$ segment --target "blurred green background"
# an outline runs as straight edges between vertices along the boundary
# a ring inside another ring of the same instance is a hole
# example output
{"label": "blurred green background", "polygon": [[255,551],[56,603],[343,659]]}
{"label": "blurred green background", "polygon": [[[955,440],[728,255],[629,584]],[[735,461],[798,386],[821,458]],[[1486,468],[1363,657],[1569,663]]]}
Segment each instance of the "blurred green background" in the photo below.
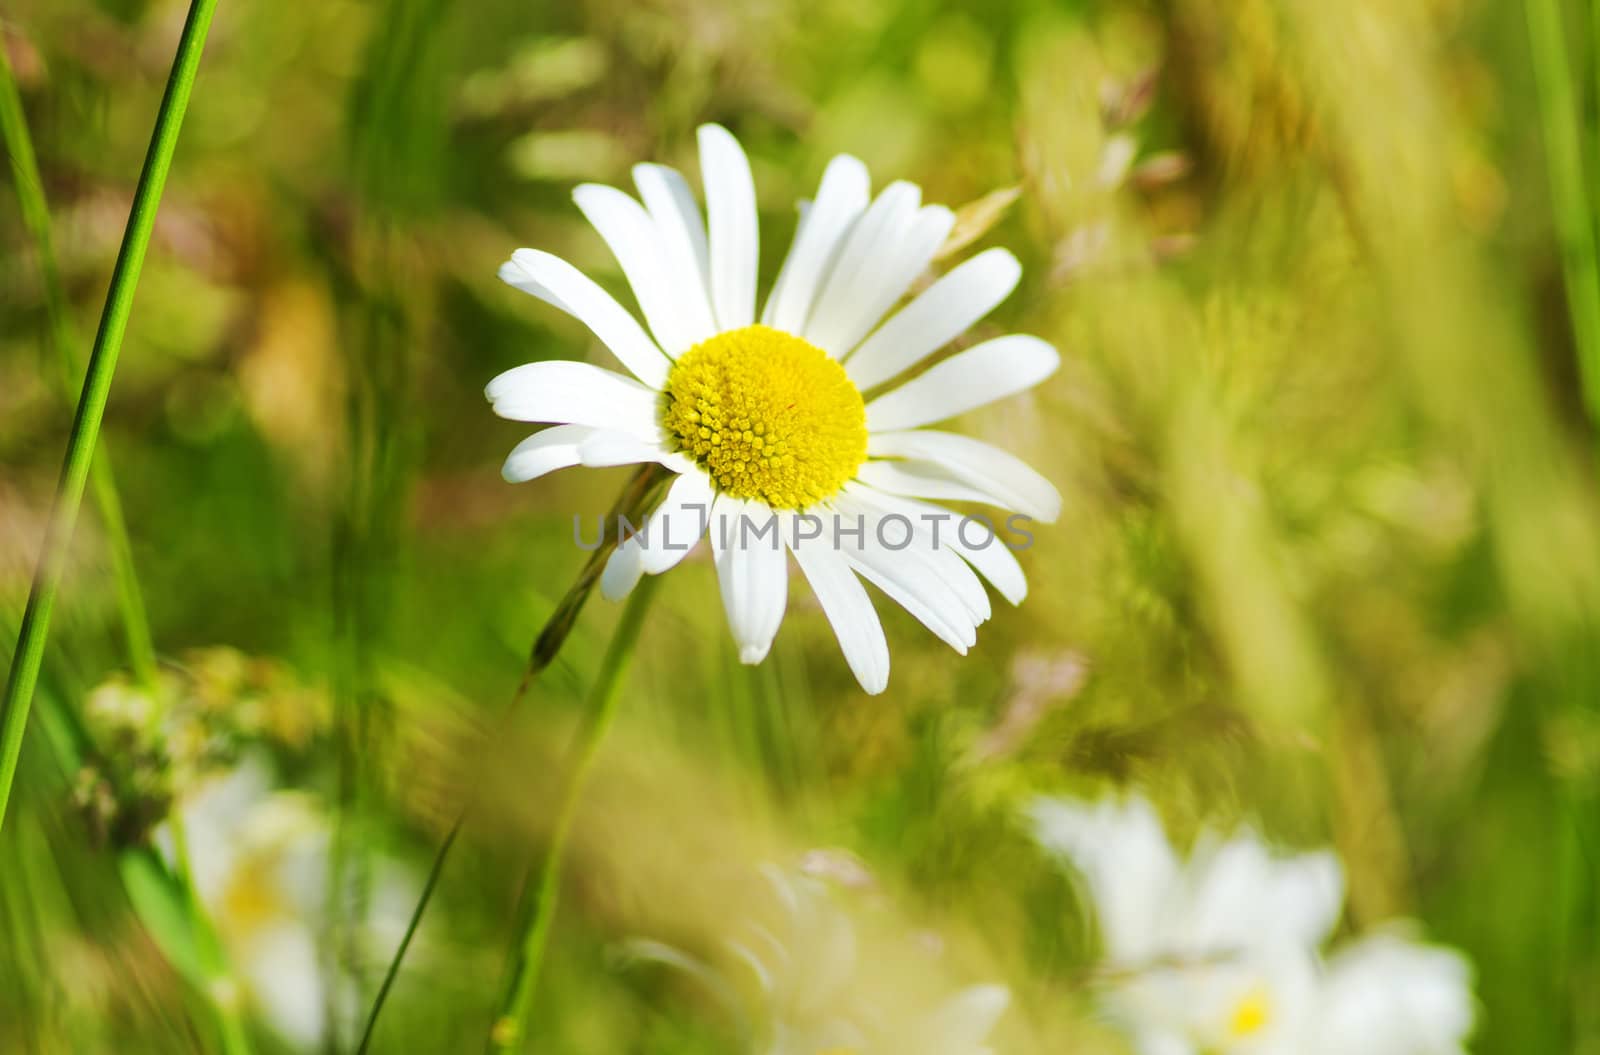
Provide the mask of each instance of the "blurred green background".
{"label": "blurred green background", "polygon": [[[483,794],[378,1033],[378,1051],[476,1051],[496,1005],[518,897],[549,825],[555,767],[617,612],[598,599],[506,729],[499,723],[535,634],[582,566],[570,518],[604,511],[628,472],[575,470],[517,488],[500,481],[498,463],[526,430],[488,414],[486,379],[528,359],[600,357],[581,325],[494,279],[510,249],[531,245],[566,256],[629,302],[618,268],[568,198],[582,180],[625,185],[633,162],[663,160],[694,174],[694,126],[722,121],[750,152],[761,206],[764,289],[828,157],[844,151],[964,212],[973,233],[1023,259],[1024,285],[979,331],[1039,333],[1062,350],[1063,369],[1037,391],[963,423],[1029,459],[1066,495],[1066,512],[1023,557],[1033,590],[1021,609],[1001,605],[965,659],[883,603],[895,671],[884,697],[860,694],[807,590],[797,590],[770,660],[740,667],[703,556],[665,580],[580,829],[534,1022],[537,1051],[732,1052],[726,1016],[670,971],[618,965],[617,943],[642,934],[694,948],[714,945],[718,884],[758,861],[849,846],[912,925],[945,934],[958,976],[1004,980],[1016,994],[996,1050],[1119,1052],[1119,1040],[1093,1022],[1081,979],[1093,949],[1070,884],[1026,844],[1015,811],[1031,791],[1145,787],[1183,830],[1250,817],[1289,846],[1335,845],[1350,874],[1349,928],[1410,916],[1477,965],[1481,1052],[1600,1052],[1600,473],[1561,255],[1594,226],[1552,207],[1546,149],[1564,116],[1548,102],[1570,80],[1580,175],[1597,175],[1593,40],[1573,5],[1565,68],[1531,44],[1522,0],[1087,0],[1071,2],[588,0],[569,4],[221,0],[134,311],[105,427],[156,647],[181,694],[186,748],[151,748],[107,716],[129,668],[106,533],[90,505],[80,524],[0,853],[0,1051],[215,1051],[212,1029],[144,854],[151,826],[198,775],[254,756],[325,816],[342,895],[324,910],[329,1051],[348,1050],[396,935],[375,923],[387,873],[403,876],[400,919],[465,794]],[[185,5],[162,0],[12,0],[0,21],[40,161],[71,331],[80,357],[93,331]],[[7,173],[0,215],[0,636],[11,649],[70,420],[40,268]],[[290,1050],[252,1017],[257,1051]]]}

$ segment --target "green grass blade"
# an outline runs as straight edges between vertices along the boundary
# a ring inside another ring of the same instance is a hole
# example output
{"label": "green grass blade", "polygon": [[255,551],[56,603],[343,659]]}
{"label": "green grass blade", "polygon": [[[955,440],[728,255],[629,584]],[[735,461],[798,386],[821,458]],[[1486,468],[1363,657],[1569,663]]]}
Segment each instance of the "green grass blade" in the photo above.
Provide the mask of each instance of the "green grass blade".
{"label": "green grass blade", "polygon": [[407,952],[430,903],[454,844],[464,824],[467,814],[465,809],[457,818],[437,852],[431,866],[419,899],[413,910],[395,954],[387,967],[366,1021],[356,1055],[366,1055],[374,1038],[377,1024],[390,992],[397,978]]}
{"label": "green grass blade", "polygon": [[[20,95],[5,50],[0,47],[0,129],[10,160],[21,215],[37,256],[48,322],[46,345],[60,367],[63,397],[69,399],[81,372],[64,287],[55,256],[48,205]],[[103,450],[91,463],[89,484],[107,536],[131,668],[139,682],[149,688],[155,687],[157,672],[155,653],[143,595],[134,567],[124,513],[107,453]]]}
{"label": "green grass blade", "polygon": [[1600,264],[1592,202],[1589,197],[1583,159],[1581,118],[1559,0],[1526,0],[1526,10],[1554,216],[1562,256],[1564,279],[1577,350],[1585,405],[1593,422],[1600,426]]}
{"label": "green grass blade", "polygon": [[193,0],[182,33],[113,273],[69,438],[65,459],[0,709],[0,826],[4,819],[44,649],[51,612],[91,466],[99,430],[144,258],[198,67],[216,0]]}

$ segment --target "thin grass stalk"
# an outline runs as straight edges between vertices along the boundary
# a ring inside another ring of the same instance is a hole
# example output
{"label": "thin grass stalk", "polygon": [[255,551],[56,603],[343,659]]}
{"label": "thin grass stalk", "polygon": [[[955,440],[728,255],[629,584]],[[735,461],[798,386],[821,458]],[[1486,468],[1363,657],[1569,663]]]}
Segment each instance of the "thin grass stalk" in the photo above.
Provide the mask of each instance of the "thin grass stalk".
{"label": "thin grass stalk", "polygon": [[[607,560],[620,541],[616,528],[620,517],[632,523],[642,522],[663,494],[670,475],[660,466],[652,464],[639,469],[622,490],[602,524],[601,540],[575,581],[555,607],[531,647],[523,674],[502,718],[512,715],[526,696],[536,678],[554,661],[599,581]],[[437,850],[426,881],[371,1006],[356,1055],[366,1055],[374,1039],[377,1024],[416,933],[436,891],[443,869],[466,821],[475,806],[482,785],[475,785]]]}
{"label": "thin grass stalk", "polygon": [[1600,428],[1600,257],[1593,204],[1588,193],[1584,161],[1581,114],[1566,39],[1564,16],[1559,0],[1526,0],[1526,11],[1554,217],[1562,258],[1564,280],[1576,346],[1584,401],[1592,422]]}
{"label": "thin grass stalk", "polygon": [[[25,614],[0,716],[0,824],[4,817],[48,629],[49,617],[85,485],[90,486],[108,540],[131,670],[146,691],[158,691],[157,660],[118,489],[106,452],[94,453],[98,432],[139,275],[216,1],[195,0],[185,24],[135,196],[82,391],[44,547]],[[0,49],[0,128],[10,159],[21,213],[38,257],[48,322],[46,343],[61,372],[63,393],[70,393],[80,371],[66,298],[54,252],[47,201],[21,99],[4,49]],[[216,1015],[224,1053],[242,1055],[251,1049],[234,998],[218,995],[230,983],[219,942],[192,881],[181,819],[175,812],[170,821],[175,835],[176,876],[183,893],[190,925],[204,955],[211,984],[204,995]]]}
{"label": "thin grass stalk", "polygon": [[[1574,331],[1583,401],[1594,427],[1600,429],[1600,257],[1594,202],[1589,193],[1589,181],[1600,174],[1600,159],[1591,150],[1586,173],[1583,111],[1566,42],[1564,14],[1559,0],[1526,0],[1531,49],[1545,143],[1554,218],[1561,247],[1565,285]],[[1557,873],[1562,916],[1556,957],[1568,967],[1576,954],[1571,947],[1578,943],[1592,970],[1597,956],[1594,940],[1581,944],[1575,936],[1585,932],[1581,908],[1595,889],[1594,877],[1600,870],[1592,840],[1600,802],[1563,786],[1559,792],[1564,823],[1558,828],[1560,867]],[[1588,4],[1593,45],[1600,46],[1600,9]]]}
{"label": "thin grass stalk", "polygon": [[133,201],[128,222],[113,272],[68,442],[66,455],[0,710],[0,827],[4,819],[48,632],[49,621],[86,484],[121,345],[157,212],[217,0],[192,0]]}
{"label": "thin grass stalk", "polygon": [[[66,297],[54,251],[49,211],[32,141],[16,82],[4,49],[0,47],[0,131],[9,157],[21,216],[37,257],[48,325],[45,332],[46,351],[59,368],[63,398],[69,400],[81,372]],[[144,599],[133,564],[132,551],[118,490],[107,454],[103,449],[91,463],[89,485],[107,537],[130,667],[138,683],[152,691],[157,679],[156,657]]]}
{"label": "thin grass stalk", "polygon": [[22,838],[12,838],[10,859],[2,865],[9,880],[0,884],[0,917],[4,922],[9,939],[6,943],[5,955],[11,960],[23,1013],[21,1035],[32,1050],[43,1050],[45,1028],[38,1015],[27,1013],[43,1006],[42,992],[52,976],[42,966],[45,961],[40,951],[43,943],[38,933],[38,922],[24,888],[27,862],[24,856],[27,848]]}
{"label": "thin grass stalk", "polygon": [[[329,968],[352,977],[356,991],[365,992],[367,977],[358,937],[371,905],[372,867],[361,836],[368,825],[384,751],[389,702],[378,673],[377,654],[387,638],[406,520],[403,511],[416,457],[405,427],[413,377],[413,328],[419,324],[415,299],[406,294],[403,283],[404,223],[419,173],[433,170],[436,150],[419,157],[412,144],[445,126],[425,71],[437,62],[446,21],[455,7],[445,0],[387,0],[369,38],[345,108],[350,183],[359,217],[349,244],[348,273],[339,273],[339,313],[346,318],[348,480],[335,527],[332,609],[336,634],[335,731],[337,742],[337,804],[328,872],[329,890],[338,903],[324,957]],[[344,1036],[345,1002],[330,988],[324,997],[334,1036]]]}
{"label": "thin grass stalk", "polygon": [[659,577],[646,575],[635,587],[611,640],[585,704],[585,716],[574,745],[553,828],[538,878],[534,902],[515,950],[511,976],[489,1038],[488,1051],[494,1055],[517,1050],[525,1034],[528,1017],[558,903],[566,848],[586,784],[615,714],[624,675],[634,653],[648,609],[659,584]]}
{"label": "thin grass stalk", "polygon": [[21,216],[38,258],[49,329],[48,348],[74,374],[78,367],[72,349],[75,342],[71,332],[68,308],[54,252],[50,218],[36,156],[18,88],[6,49],[0,47],[0,131],[3,135],[13,176]]}
{"label": "thin grass stalk", "polygon": [[357,1050],[358,1055],[366,1055],[372,1043],[379,1018],[412,942],[429,905],[451,851],[462,829],[468,811],[464,809],[458,816],[435,855],[419,899],[412,912],[396,952],[386,969],[365,1024]]}

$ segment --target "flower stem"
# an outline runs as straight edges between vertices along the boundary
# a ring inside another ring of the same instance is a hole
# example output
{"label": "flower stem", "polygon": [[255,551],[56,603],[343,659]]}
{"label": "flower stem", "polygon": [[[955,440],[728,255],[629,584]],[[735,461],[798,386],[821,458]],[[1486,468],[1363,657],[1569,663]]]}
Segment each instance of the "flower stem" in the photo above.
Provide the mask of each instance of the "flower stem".
{"label": "flower stem", "polygon": [[[660,496],[671,475],[661,467],[653,464],[642,467],[622,490],[603,523],[601,541],[576,580],[553,611],[531,647],[527,664],[505,715],[515,712],[536,678],[552,662],[575,625],[578,616],[598,582],[606,562],[620,541],[615,530],[619,519],[625,518],[631,523],[642,522]],[[356,1055],[366,1055],[373,1039],[377,1022],[419,925],[428,908],[449,855],[475,803],[480,786],[473,788],[436,853],[426,882],[373,1001]]]}
{"label": "flower stem", "polygon": [[[32,141],[18,89],[4,48],[0,48],[0,132],[9,156],[21,215],[37,255],[48,324],[44,343],[59,365],[63,397],[69,401],[81,370],[63,284],[55,258],[48,207]],[[157,675],[156,658],[142,592],[132,561],[132,551],[118,491],[106,450],[91,462],[89,483],[108,540],[131,669],[137,681],[148,691],[155,690]]]}
{"label": "flower stem", "polygon": [[46,640],[50,616],[93,457],[100,426],[154,220],[200,60],[216,0],[193,0],[182,33],[113,273],[70,434],[63,467],[0,708],[0,826],[4,819]]}
{"label": "flower stem", "polygon": [[533,905],[517,947],[510,980],[489,1039],[488,1049],[492,1054],[516,1050],[523,1036],[559,896],[561,871],[567,843],[586,782],[614,717],[625,671],[633,655],[649,605],[659,584],[659,577],[646,575],[635,587],[613,636],[585,704],[586,714],[575,741],[550,840],[540,872]]}
{"label": "flower stem", "polygon": [[1526,11],[1555,222],[1560,245],[1567,298],[1577,350],[1584,401],[1593,423],[1600,427],[1600,259],[1600,251],[1584,165],[1580,112],[1566,43],[1562,9],[1557,0],[1526,0]]}

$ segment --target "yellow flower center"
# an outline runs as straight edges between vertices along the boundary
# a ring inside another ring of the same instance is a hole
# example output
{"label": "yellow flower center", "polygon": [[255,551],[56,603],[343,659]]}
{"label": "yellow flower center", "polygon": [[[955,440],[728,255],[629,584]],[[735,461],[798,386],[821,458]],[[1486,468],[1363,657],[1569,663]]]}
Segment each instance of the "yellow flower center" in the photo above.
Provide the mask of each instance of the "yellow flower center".
{"label": "yellow flower center", "polygon": [[778,509],[801,509],[838,493],[865,459],[868,439],[863,398],[840,364],[807,341],[763,325],[753,325],[717,335],[694,346],[676,361],[667,381],[661,422],[675,448],[689,455],[709,473],[720,490],[735,497],[758,500]]}
{"label": "yellow flower center", "polygon": [[230,877],[223,890],[219,915],[224,926],[237,932],[250,933],[287,913],[286,907],[266,864],[256,867],[256,862],[248,862]]}
{"label": "yellow flower center", "polygon": [[1245,1038],[1257,1033],[1268,1023],[1270,1016],[1270,1006],[1266,992],[1259,987],[1250,991],[1234,1008],[1229,1020],[1228,1028],[1231,1035],[1237,1038]]}

